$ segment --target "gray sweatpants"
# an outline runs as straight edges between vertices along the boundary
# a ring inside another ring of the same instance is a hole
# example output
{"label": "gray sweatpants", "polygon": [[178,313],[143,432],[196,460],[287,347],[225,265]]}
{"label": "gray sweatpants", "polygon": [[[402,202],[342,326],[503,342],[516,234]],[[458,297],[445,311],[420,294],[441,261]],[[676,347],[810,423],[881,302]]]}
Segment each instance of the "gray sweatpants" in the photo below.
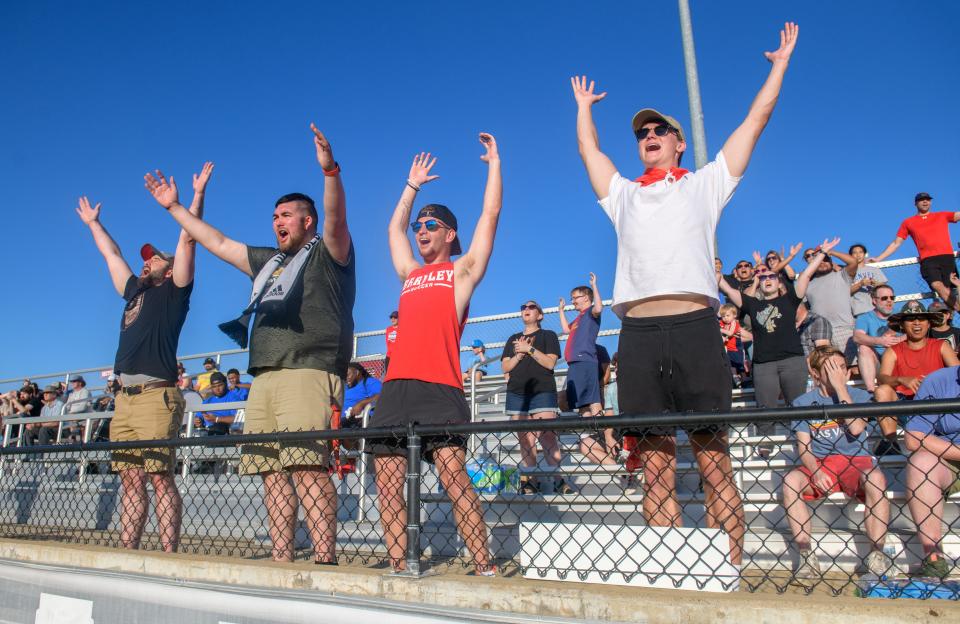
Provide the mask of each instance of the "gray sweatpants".
{"label": "gray sweatpants", "polygon": [[[799,396],[805,393],[807,389],[808,371],[805,358],[801,356],[794,356],[782,360],[763,363],[753,363],[753,377],[757,407],[775,408],[778,404],[778,399],[781,393],[788,406]],[[774,423],[757,423],[757,435],[769,435],[774,432]]]}

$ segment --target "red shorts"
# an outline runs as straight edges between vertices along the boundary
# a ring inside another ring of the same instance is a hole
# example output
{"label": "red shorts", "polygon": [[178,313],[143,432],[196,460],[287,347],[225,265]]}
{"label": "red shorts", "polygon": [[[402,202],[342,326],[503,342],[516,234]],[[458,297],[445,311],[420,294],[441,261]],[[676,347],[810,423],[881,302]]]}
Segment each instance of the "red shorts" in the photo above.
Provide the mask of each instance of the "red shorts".
{"label": "red shorts", "polygon": [[850,497],[854,497],[863,502],[865,498],[864,490],[861,484],[861,475],[875,468],[875,459],[871,456],[858,456],[830,455],[824,458],[816,460],[819,467],[823,468],[835,480],[830,492],[822,492],[814,485],[810,471],[804,465],[799,468],[808,478],[810,488],[813,493],[802,495],[807,500],[815,500],[837,492],[841,492]]}

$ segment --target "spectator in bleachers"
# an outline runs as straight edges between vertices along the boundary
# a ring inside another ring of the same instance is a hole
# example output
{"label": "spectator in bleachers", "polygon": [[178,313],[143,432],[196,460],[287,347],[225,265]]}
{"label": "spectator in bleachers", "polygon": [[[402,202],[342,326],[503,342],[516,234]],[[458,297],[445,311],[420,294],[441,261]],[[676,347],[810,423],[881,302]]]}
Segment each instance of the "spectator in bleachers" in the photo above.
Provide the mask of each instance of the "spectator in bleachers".
{"label": "spectator in bleachers", "polygon": [[[811,513],[806,501],[818,499],[839,492],[865,503],[864,522],[867,536],[871,543],[871,551],[864,561],[869,572],[878,576],[893,576],[899,572],[891,558],[883,552],[888,526],[890,506],[885,494],[887,482],[875,459],[867,449],[867,420],[863,418],[827,418],[793,421],[792,428],[796,437],[798,457],[801,465],[784,476],[782,492],[784,506],[794,542],[800,553],[800,563],[793,577],[800,582],[822,579],[819,561],[811,548],[812,530]],[[872,401],[869,392],[847,385],[850,376],[843,353],[831,345],[817,348],[809,359],[809,370],[818,387],[794,399],[793,406],[811,406],[865,403]]]}
{"label": "spectator in bleachers", "polygon": [[876,377],[880,360],[886,348],[904,341],[905,337],[891,329],[888,322],[893,311],[895,296],[893,288],[885,284],[875,287],[871,295],[871,300],[874,307],[872,311],[865,312],[857,317],[853,341],[858,345],[858,365],[861,377],[868,391],[873,392],[877,386]]}
{"label": "spectator in bleachers", "polygon": [[932,312],[938,312],[941,316],[940,323],[936,323],[931,327],[930,336],[932,338],[943,340],[949,343],[956,353],[960,347],[960,329],[952,325],[952,316],[953,310],[940,300],[934,300],[930,305],[928,309]]}
{"label": "spectator in bleachers", "polygon": [[196,391],[206,398],[212,394],[210,388],[212,375],[216,372],[219,372],[218,365],[214,358],[209,357],[204,360],[203,365],[204,371],[196,376],[196,382],[195,387]]}
{"label": "spectator in bleachers", "polygon": [[[229,403],[246,401],[246,394],[238,389],[229,389],[226,376],[218,371],[214,371],[209,378],[210,395],[203,400],[203,404]],[[197,424],[202,424],[208,435],[226,435],[231,430],[237,412],[234,408],[227,410],[220,410],[200,412],[196,415]]]}
{"label": "spectator in bleachers", "polygon": [[483,363],[486,358],[486,349],[484,343],[479,339],[474,339],[471,345],[473,356],[468,361],[467,369],[462,372],[464,382],[470,382],[470,371],[475,365],[474,376],[474,382],[480,383],[483,377],[487,375],[487,369],[485,364]]}
{"label": "spectator in bleachers", "polygon": [[58,419],[63,413],[64,404],[58,397],[58,386],[52,384],[45,387],[42,396],[42,406],[39,416],[50,420],[27,425],[25,444],[29,445],[36,444],[43,446],[51,444],[55,442],[59,425]]}
{"label": "spectator in bleachers", "polygon": [[[946,498],[960,494],[960,414],[954,413],[911,416],[905,426],[905,444],[910,453],[906,470],[907,502],[924,554],[919,576],[943,578],[949,575],[951,566],[942,549],[941,542],[943,535],[944,505]],[[960,367],[954,366],[930,373],[924,380],[917,391],[917,400],[952,399],[960,398]]]}
{"label": "spectator in bleachers", "polygon": [[719,322],[721,335],[730,365],[734,386],[738,388],[742,386],[743,380],[749,372],[749,363],[746,358],[743,343],[752,339],[752,334],[741,327],[737,319],[738,311],[737,306],[731,303],[726,303],[720,306],[719,313],[720,318]]}
{"label": "spectator in bleachers", "polygon": [[[763,264],[771,271],[778,274],[783,282],[791,281],[796,279],[796,273],[790,264],[802,248],[802,243],[798,243],[790,247],[789,255],[784,256],[783,251],[778,252],[775,250],[768,251],[764,259]],[[755,252],[756,257],[759,265],[759,253]]]}
{"label": "spectator in bleachers", "polygon": [[809,356],[816,347],[832,344],[832,329],[829,322],[824,318],[810,312],[806,304],[802,303],[797,310],[797,323],[796,328],[801,340],[805,358]]}
{"label": "spectator in bleachers", "polygon": [[376,401],[382,389],[381,381],[370,375],[362,365],[356,362],[352,362],[348,364],[344,397],[343,412],[345,418],[357,418],[361,417],[363,409],[368,405]]}
{"label": "spectator in bleachers", "polygon": [[399,325],[399,314],[396,310],[391,312],[389,319],[390,324],[386,327],[385,334],[386,351],[385,355],[383,376],[385,377],[394,345],[398,337]]}
{"label": "spectator in bleachers", "polygon": [[238,369],[234,368],[230,368],[226,375],[228,381],[228,385],[231,390],[240,390],[244,396],[245,401],[246,397],[252,384],[241,381],[241,375]]}
{"label": "spectator in bleachers", "polygon": [[70,375],[70,381],[71,389],[66,399],[64,414],[76,414],[86,412],[90,410],[91,402],[91,396],[90,392],[86,387],[86,380],[80,375]]}
{"label": "spectator in bleachers", "polygon": [[[741,305],[741,316],[749,316],[752,322],[754,343],[753,366],[753,376],[757,407],[776,408],[781,394],[788,405],[806,391],[807,369],[796,321],[797,310],[810,285],[812,276],[818,268],[818,263],[812,261],[794,282],[781,283],[780,275],[764,267],[757,271],[762,299],[744,297],[720,279],[719,286],[734,305]],[[772,425],[757,426],[758,433],[767,434],[772,433]],[[824,241],[823,247],[828,252],[837,242]]]}
{"label": "spectator in bleachers", "polygon": [[[567,322],[564,299],[560,298],[558,312],[562,334],[568,335],[563,354],[568,366],[565,394],[569,409],[576,410],[583,416],[600,416],[603,412],[597,339],[600,327],[603,302],[598,288],[596,275],[590,272],[590,286],[577,286],[571,290],[571,302],[578,316],[571,322]],[[606,430],[592,434],[583,433],[581,437],[581,452],[593,462],[610,465],[617,463],[611,454],[616,445],[612,430]]]}
{"label": "spectator in bleachers", "polygon": [[857,262],[857,271],[851,289],[851,300],[852,312],[855,318],[874,309],[872,298],[873,290],[879,286],[886,284],[888,280],[881,269],[867,264],[867,249],[863,244],[857,243],[849,247],[848,253]]}
{"label": "spectator in bleachers", "polygon": [[[554,368],[560,356],[559,340],[556,333],[541,327],[543,316],[542,309],[537,302],[530,300],[520,306],[523,330],[510,336],[507,340],[501,355],[502,371],[509,376],[507,385],[506,414],[515,420],[556,418],[559,411],[554,373]],[[553,431],[518,432],[522,466],[535,469],[537,462],[537,440],[542,447],[547,463],[555,468],[561,464],[561,452],[557,434]],[[536,494],[542,490],[537,481],[521,473],[519,493],[524,494]],[[572,494],[576,491],[560,477],[555,481],[555,491],[560,494]]]}
{"label": "spectator in bleachers", "polygon": [[882,261],[895,251],[909,235],[913,240],[919,253],[921,276],[935,293],[950,307],[957,309],[958,301],[951,289],[951,274],[958,274],[949,231],[949,224],[960,220],[960,212],[945,211],[931,212],[932,198],[928,193],[923,192],[916,195],[914,201],[917,213],[902,222],[894,239],[880,255],[869,261],[874,262]]}
{"label": "spectator in bleachers", "polygon": [[618,354],[614,353],[611,359],[610,365],[607,370],[604,382],[604,414],[608,416],[620,415],[617,393],[617,374]]}
{"label": "spectator in bleachers", "polygon": [[724,281],[731,287],[742,293],[753,296],[757,285],[755,279],[755,266],[747,260],[739,260],[735,266],[733,271],[728,275],[723,275]]}
{"label": "spectator in bleachers", "polygon": [[[897,314],[891,315],[888,322],[891,329],[905,334],[905,340],[891,346],[884,351],[877,376],[878,385],[875,391],[876,402],[894,402],[900,400],[912,400],[925,376],[939,369],[960,364],[956,353],[947,342],[929,338],[931,325],[940,321],[940,314],[927,311],[919,301],[908,301]],[[873,452],[878,456],[901,453],[897,438],[898,417],[890,416],[877,419],[884,437]]]}
{"label": "spectator in bleachers", "polygon": [[[856,346],[852,341],[855,325],[851,304],[851,289],[858,265],[853,257],[835,249],[835,245],[840,241],[837,237],[830,244],[828,252],[824,252],[823,246],[805,251],[804,259],[817,267],[805,292],[810,311],[830,322],[832,334],[832,344],[845,354],[849,365],[856,359]],[[836,271],[831,257],[835,257],[844,262],[845,266]]]}
{"label": "spectator in bleachers", "polygon": [[33,385],[25,385],[19,391],[10,393],[11,403],[13,410],[13,415],[19,417],[34,417],[39,416],[42,408],[42,401],[37,395],[36,391]]}

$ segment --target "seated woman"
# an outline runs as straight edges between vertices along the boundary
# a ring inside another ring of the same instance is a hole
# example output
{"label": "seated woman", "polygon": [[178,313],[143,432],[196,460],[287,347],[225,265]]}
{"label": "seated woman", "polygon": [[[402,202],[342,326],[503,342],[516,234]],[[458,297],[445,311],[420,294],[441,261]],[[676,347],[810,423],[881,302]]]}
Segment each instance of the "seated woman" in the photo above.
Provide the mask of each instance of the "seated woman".
{"label": "seated woman", "polygon": [[367,370],[360,364],[356,362],[350,362],[347,369],[346,384],[344,391],[344,400],[343,411],[344,417],[357,419],[361,418],[363,411],[367,405],[375,402],[379,396],[382,386],[379,380],[371,376]]}
{"label": "seated woman", "polygon": [[[948,576],[951,566],[941,549],[944,501],[946,497],[960,492],[960,413],[912,416],[905,426],[905,444],[910,453],[906,474],[908,508],[917,528],[918,538],[925,553],[919,575],[942,578]],[[960,398],[960,367],[954,366],[928,374],[917,391],[916,400]]]}
{"label": "seated woman", "polygon": [[[819,562],[811,547],[811,513],[806,501],[822,498],[838,491],[865,503],[864,524],[872,548],[865,560],[865,566],[869,572],[878,576],[893,576],[899,572],[891,558],[883,551],[889,519],[889,503],[885,495],[886,480],[866,446],[866,418],[841,418],[795,421],[792,426],[796,436],[798,454],[801,466],[789,472],[783,479],[783,501],[794,542],[800,551],[800,562],[793,579],[800,584],[822,579]],[[849,374],[843,353],[831,345],[816,348],[808,360],[809,371],[818,387],[794,400],[793,406],[834,405],[871,402],[870,393],[847,385]]]}

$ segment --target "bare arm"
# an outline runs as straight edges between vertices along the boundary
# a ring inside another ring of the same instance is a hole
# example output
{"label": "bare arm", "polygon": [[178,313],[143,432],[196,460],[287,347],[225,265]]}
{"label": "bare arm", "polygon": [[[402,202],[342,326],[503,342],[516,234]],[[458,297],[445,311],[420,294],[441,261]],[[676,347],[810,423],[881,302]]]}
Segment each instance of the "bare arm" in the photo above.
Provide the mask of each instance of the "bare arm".
{"label": "bare arm", "polygon": [[900,384],[900,378],[891,375],[896,365],[897,359],[895,352],[891,349],[886,349],[881,358],[880,369],[877,373],[877,383],[884,384],[894,387]]}
{"label": "bare arm", "polygon": [[594,317],[598,317],[601,315],[604,305],[597,284],[597,279],[595,273],[591,272],[589,275],[593,298],[593,304],[591,312]]}
{"label": "bare arm", "polygon": [[457,275],[455,287],[458,298],[458,312],[462,312],[461,305],[465,306],[476,287],[483,278],[493,250],[495,237],[502,205],[502,187],[501,166],[496,139],[490,133],[480,132],[479,139],[487,152],[479,158],[488,164],[488,172],[481,213],[469,249],[455,264]]}
{"label": "bare arm", "polygon": [[414,200],[422,185],[437,179],[439,175],[430,175],[430,171],[437,161],[435,157],[431,160],[431,154],[420,153],[414,157],[405,186],[388,225],[388,239],[391,256],[395,270],[401,280],[405,280],[409,273],[419,266],[413,254],[413,250],[406,231],[410,220]]}
{"label": "bare arm", "polygon": [[763,53],[772,64],[769,75],[754,100],[743,123],[728,138],[722,149],[730,175],[736,177],[742,176],[746,169],[756,144],[771,116],[778,99],[781,90],[783,79],[796,43],[799,31],[798,25],[788,21],[780,34],[780,46],[777,51]]}
{"label": "bare arm", "polygon": [[936,456],[947,460],[960,461],[960,445],[952,444],[946,440],[934,434],[925,434],[913,431],[905,431],[905,441],[908,450],[914,452],[923,448]]}
{"label": "bare arm", "polygon": [[[173,270],[173,280],[175,285],[182,288],[193,282],[195,271],[196,242],[186,231],[181,228],[175,255]],[[194,196],[189,211],[192,215],[202,220],[205,190],[215,165],[211,162],[205,162],[199,174],[194,174],[193,179]]]}
{"label": "bare arm", "polygon": [[873,258],[867,260],[868,263],[873,263],[882,261],[896,251],[905,240],[904,238],[896,237],[886,248],[881,254]]}
{"label": "bare arm", "polygon": [[80,197],[79,205],[76,210],[82,221],[89,227],[95,243],[99,251],[106,261],[112,282],[116,291],[122,296],[127,282],[133,273],[121,254],[119,247],[99,221],[101,205],[99,202],[92,209],[87,197]]}
{"label": "bare arm", "polygon": [[944,340],[945,341],[941,341],[941,347],[940,351],[944,363],[944,367],[951,367],[960,365],[957,354],[951,347],[949,342]]}
{"label": "bare arm", "polygon": [[566,304],[565,299],[561,297],[558,303],[558,317],[560,322],[561,328],[561,334],[570,334],[570,327],[566,317],[565,308]]}
{"label": "bare arm", "polygon": [[802,299],[805,295],[808,286],[812,277],[829,252],[839,243],[839,238],[836,238],[832,241],[824,240],[818,252],[814,254],[808,265],[798,277],[795,283],[795,291],[798,297]]}
{"label": "bare arm", "polygon": [[145,175],[145,186],[159,204],[165,208],[187,233],[191,237],[214,255],[237,268],[247,275],[253,275],[249,262],[246,245],[228,238],[221,232],[191,213],[179,203],[178,192],[173,175],[168,181],[158,169],[156,178],[149,173]]}
{"label": "bare arm", "polygon": [[718,285],[719,287],[729,301],[739,308],[741,308],[743,304],[743,298],[740,291],[730,286],[719,272],[717,273]]}
{"label": "bare arm", "polygon": [[594,95],[594,81],[590,81],[588,85],[586,76],[571,78],[571,83],[578,108],[576,126],[579,153],[585,165],[591,185],[598,199],[608,197],[611,179],[617,170],[612,162],[600,149],[598,136],[592,116],[592,105],[606,97],[606,92]]}
{"label": "bare arm", "polygon": [[802,248],[802,242],[798,242],[797,244],[791,247],[789,255],[784,257],[771,268],[771,271],[778,273],[782,270],[786,270],[791,279],[795,279],[795,274],[793,270],[790,266],[790,264]]}
{"label": "bare arm", "polygon": [[[327,249],[333,258],[342,265],[348,261],[351,243],[351,239],[347,224],[345,194],[338,166],[333,156],[332,149],[327,139],[312,122],[310,126],[313,133],[313,138],[318,162],[325,173],[324,178],[324,221],[322,238]],[[327,174],[336,171],[334,175]]]}
{"label": "bare arm", "polygon": [[838,250],[832,249],[828,254],[842,261],[845,265],[842,269],[851,277],[855,277],[858,269],[858,261],[850,255]]}

